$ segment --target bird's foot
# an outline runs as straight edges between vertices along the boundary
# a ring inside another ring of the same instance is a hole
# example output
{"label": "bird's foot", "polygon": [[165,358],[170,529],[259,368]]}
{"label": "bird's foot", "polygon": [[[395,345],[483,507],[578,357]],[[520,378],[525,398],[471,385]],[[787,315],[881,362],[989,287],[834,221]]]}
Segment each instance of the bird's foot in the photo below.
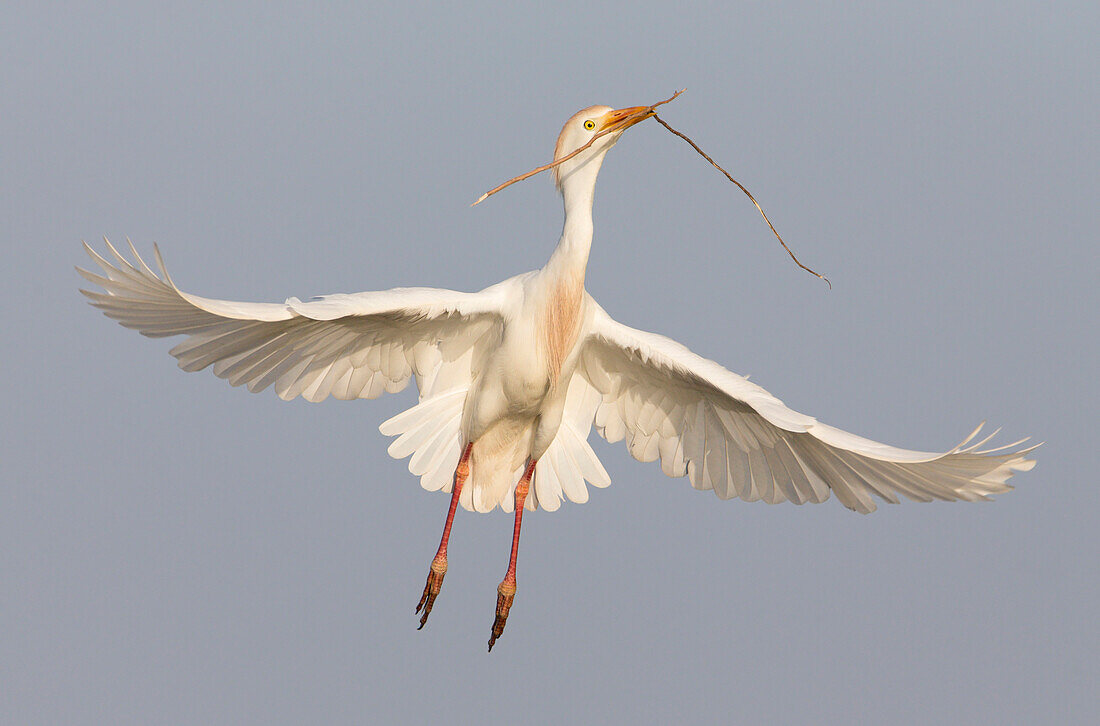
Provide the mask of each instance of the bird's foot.
{"label": "bird's foot", "polygon": [[422,613],[418,630],[424,627],[442,585],[447,568],[447,559],[445,554],[438,554],[432,562],[423,593],[417,606],[415,612]]}
{"label": "bird's foot", "polygon": [[516,585],[514,581],[505,580],[498,587],[498,596],[494,624],[493,624],[491,636],[488,642],[488,650],[491,652],[493,646],[497,640],[502,634],[506,624],[510,609],[513,603],[516,590]]}

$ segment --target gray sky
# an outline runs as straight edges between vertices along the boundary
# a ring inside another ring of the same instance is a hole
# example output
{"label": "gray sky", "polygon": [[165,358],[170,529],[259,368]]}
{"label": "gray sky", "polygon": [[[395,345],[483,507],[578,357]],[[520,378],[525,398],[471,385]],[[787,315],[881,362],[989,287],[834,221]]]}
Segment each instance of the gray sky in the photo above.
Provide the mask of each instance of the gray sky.
{"label": "gray sky", "polygon": [[[1097,3],[762,3],[653,6],[555,2],[540,7],[353,3],[311,10],[265,2],[202,10],[137,3],[6,3],[0,13],[0,177],[4,351],[0,541],[0,722],[28,724],[456,722],[504,717],[537,723],[688,718],[701,722],[1095,722],[1098,637],[1095,430],[1097,352]],[[473,290],[543,263],[560,232],[560,202],[542,176],[468,209],[484,189],[548,160],[561,123],[581,106],[649,104],[686,85],[688,92],[662,113],[751,189],[802,260],[832,278],[833,291],[791,264],[745,198],[680,141],[650,122],[631,130],[609,156],[600,179],[588,290],[625,324],[669,335],[765,386],[794,408],[860,434],[913,449],[949,449],[983,418],[1004,429],[1004,443],[1029,434],[1045,442],[1036,467],[993,505],[900,504],[860,517],[835,502],[800,507],[722,502],[629,457],[623,445],[594,444],[614,482],[585,503],[526,518],[516,600],[504,639],[486,656],[496,588],[507,562],[511,517],[458,514],[445,588],[423,633],[413,613],[448,505],[387,456],[376,424],[413,402],[412,391],[375,401],[316,405],[233,389],[210,374],[180,373],[167,348],[107,321],[78,296],[79,241],[130,236],[142,251],[160,242],[177,283],[198,294],[251,301],[418,284]]]}

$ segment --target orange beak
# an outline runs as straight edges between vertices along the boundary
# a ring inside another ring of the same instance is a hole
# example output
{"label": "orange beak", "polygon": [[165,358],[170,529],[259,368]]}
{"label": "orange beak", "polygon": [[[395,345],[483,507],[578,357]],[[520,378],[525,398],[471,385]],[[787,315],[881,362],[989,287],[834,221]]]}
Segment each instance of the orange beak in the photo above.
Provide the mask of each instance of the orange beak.
{"label": "orange beak", "polygon": [[622,131],[648,118],[655,113],[652,106],[639,106],[619,109],[606,113],[601,120],[600,131]]}

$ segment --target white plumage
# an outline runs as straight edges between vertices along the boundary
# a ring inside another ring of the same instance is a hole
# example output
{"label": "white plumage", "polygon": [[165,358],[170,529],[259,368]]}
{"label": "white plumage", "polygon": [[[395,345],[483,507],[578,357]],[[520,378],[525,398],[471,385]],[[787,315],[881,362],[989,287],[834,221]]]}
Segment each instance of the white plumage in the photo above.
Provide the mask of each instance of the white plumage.
{"label": "white plumage", "polygon": [[587,442],[592,425],[609,442],[623,441],[639,461],[660,461],[662,470],[671,477],[687,476],[695,489],[713,489],[720,498],[822,503],[833,491],[844,505],[861,513],[875,510],[875,500],[977,500],[1008,490],[1007,478],[1034,465],[1016,445],[983,451],[968,439],[946,453],[911,452],[855,436],[792,410],[762,388],[662,336],[631,329],[611,319],[582,287],[592,234],[591,207],[599,164],[639,109],[593,107],[577,113],[564,127],[555,152],[560,158],[608,127],[615,131],[555,170],[567,213],[562,238],[546,266],[472,294],[421,287],[325,296],[304,302],[292,297],[282,304],[243,303],[204,298],[184,292],[172,282],[157,249],[158,276],[131,246],[132,262],[107,242],[112,261],[85,247],[104,274],[78,271],[104,292],[82,291],[108,316],[150,337],[187,336],[171,352],[187,372],[212,366],[215,375],[256,392],[272,386],[282,399],[369,398],[402,390],[414,376],[420,393],[417,405],[381,424],[381,433],[396,437],[388,452],[396,458],[410,457],[409,469],[427,490],[448,492],[465,443],[474,443],[470,484],[461,493],[460,504],[470,510],[512,509],[512,492],[527,460],[538,461],[526,507],[556,510],[562,500],[587,501],[587,484],[605,488],[611,480]]}
{"label": "white plumage", "polygon": [[864,513],[875,510],[875,500],[980,500],[1009,489],[1007,478],[1034,465],[1018,443],[987,451],[968,439],[944,454],[897,449],[840,430],[792,410],[762,388],[662,336],[635,330],[612,320],[584,289],[584,278],[593,235],[591,212],[597,175],[606,153],[628,127],[653,114],[654,106],[617,110],[597,105],[579,112],[564,125],[555,150],[555,179],[564,199],[565,220],[561,238],[546,265],[473,294],[419,287],[326,296],[303,302],[293,297],[281,304],[243,303],[204,298],[181,291],[170,278],[157,249],[158,276],[130,244],[131,262],[106,241],[110,261],[84,245],[104,274],[78,271],[104,292],[81,291],[109,317],[150,337],[186,336],[171,352],[187,372],[212,366],[215,375],[255,392],[271,387],[284,399],[371,398],[402,390],[414,376],[419,390],[419,403],[380,425],[381,433],[395,438],[387,451],[396,458],[409,457],[409,469],[427,490],[452,492],[449,514],[417,610],[423,628],[446,575],[448,541],[456,506],[485,513],[499,506],[515,515],[510,564],[500,587],[489,649],[502,634],[515,596],[518,546],[523,509],[556,510],[564,499],[587,502],[589,484],[606,488],[611,480],[587,441],[593,424],[608,442],[624,441],[636,460],[661,462],[662,471],[673,477],[687,476],[695,489],[712,489],[722,500],[822,502],[833,492],[846,507]]}
{"label": "white plumage", "polygon": [[[630,453],[639,461],[661,460],[662,470],[671,477],[688,476],[695,489],[713,489],[720,498],[800,503],[825,501],[832,490],[851,509],[868,513],[876,507],[871,495],[896,503],[898,494],[918,501],[982,499],[1010,488],[1004,481],[1014,472],[1031,468],[1025,449],[995,455],[965,441],[947,453],[915,452],[883,445],[831,427],[790,409],[764,389],[664,337],[631,329],[614,321],[589,297],[577,368],[569,381],[561,427],[538,466],[528,507],[556,511],[563,496],[578,504],[588,500],[585,482],[604,488],[611,481],[587,441],[592,424],[609,443],[625,439]],[[412,288],[264,304],[212,300],[185,293],[174,286],[157,251],[159,278],[132,248],[133,265],[107,242],[113,263],[84,246],[106,275],[79,272],[106,292],[83,291],[106,315],[151,337],[187,335],[171,352],[185,371],[196,371],[212,365],[215,375],[256,392],[272,386],[282,399],[369,398],[403,390],[414,375],[420,392],[419,403],[380,425],[382,434],[397,437],[388,450],[396,458],[411,457],[409,468],[427,490],[449,492],[462,445],[462,415],[467,396],[490,351],[500,344],[505,310],[521,295],[529,273],[473,294]],[[510,512],[512,501],[506,489],[498,499],[475,508],[484,512],[498,504]],[[472,485],[460,502],[474,510]],[[520,477],[518,468],[507,472],[512,484]]]}

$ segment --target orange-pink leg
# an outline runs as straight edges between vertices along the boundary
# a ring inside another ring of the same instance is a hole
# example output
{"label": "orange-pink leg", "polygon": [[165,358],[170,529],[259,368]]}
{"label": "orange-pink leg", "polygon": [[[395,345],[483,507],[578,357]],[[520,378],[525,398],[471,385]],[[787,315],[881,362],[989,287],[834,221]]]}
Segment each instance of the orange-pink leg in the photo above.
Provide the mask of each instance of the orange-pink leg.
{"label": "orange-pink leg", "polygon": [[506,575],[498,587],[498,596],[494,623],[488,645],[489,652],[498,638],[502,635],[516,591],[516,567],[520,534],[525,501],[529,491],[531,481],[536,465],[536,461],[530,461],[515,489],[514,504],[515,517],[510,559]]}
{"label": "orange-pink leg", "polygon": [[466,446],[456,468],[452,489],[452,496],[439,547],[431,565],[424,590],[415,611],[419,613],[423,610],[418,630],[424,627],[441,587],[447,568],[447,547],[453,521],[459,501],[461,491],[469,475],[469,459],[472,448],[472,443]]}

